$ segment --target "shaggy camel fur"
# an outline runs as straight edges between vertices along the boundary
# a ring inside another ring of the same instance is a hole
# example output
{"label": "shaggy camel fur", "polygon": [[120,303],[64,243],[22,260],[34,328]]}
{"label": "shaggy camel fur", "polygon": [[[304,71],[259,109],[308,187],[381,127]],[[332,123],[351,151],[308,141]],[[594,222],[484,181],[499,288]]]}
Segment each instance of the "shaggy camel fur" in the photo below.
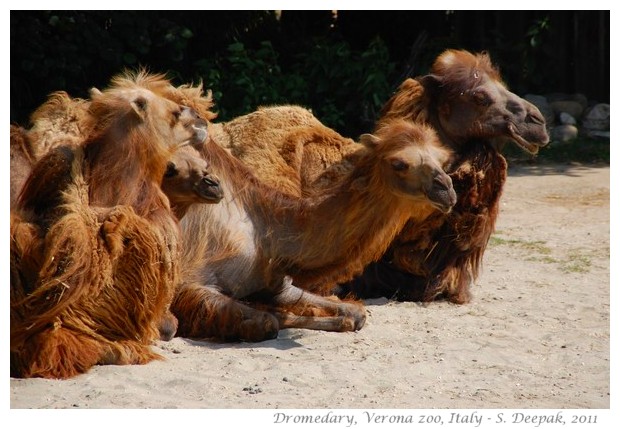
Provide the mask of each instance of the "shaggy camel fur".
{"label": "shaggy camel fur", "polygon": [[[430,125],[452,153],[444,167],[451,177],[459,198],[454,210],[448,214],[437,212],[423,219],[417,219],[414,214],[380,261],[370,265],[362,276],[336,289],[340,296],[354,295],[358,297],[385,296],[406,300],[432,300],[441,295],[453,302],[464,303],[470,301],[469,287],[479,274],[484,251],[498,215],[499,201],[506,177],[507,165],[499,150],[505,141],[512,141],[527,151],[534,153],[549,141],[544,120],[537,108],[508,90],[486,54],[474,54],[464,51],[448,50],[437,58],[429,75],[406,80],[384,107],[376,129],[395,119],[403,119],[414,123]],[[264,108],[224,124],[211,125],[212,134],[216,140],[253,169],[266,183],[293,195],[309,195],[322,189],[352,168],[359,146],[322,125],[305,109],[294,106]]]}
{"label": "shaggy camel fur", "polygon": [[[47,101],[34,112],[31,117],[32,128],[27,129],[14,125],[10,126],[11,184],[11,206],[15,205],[19,194],[36,161],[52,150],[60,146],[77,147],[82,143],[91,131],[88,127],[93,123],[88,120],[89,100],[70,97],[66,92],[61,91],[51,94]],[[186,146],[172,153],[168,162],[162,189],[169,199],[174,212],[179,218],[191,203],[215,203],[221,199],[221,190],[218,179],[210,173],[207,162],[190,146]],[[203,97],[202,106],[208,108],[212,105],[210,95]],[[169,94],[171,89],[161,87],[159,91],[160,95]],[[90,93],[96,96],[101,94],[99,90],[93,88]],[[212,118],[213,114],[208,112],[207,117]]]}
{"label": "shaggy camel fur", "polygon": [[378,126],[395,118],[429,124],[436,130],[442,141],[452,152],[451,160],[445,166],[453,181],[458,197],[457,204],[449,215],[437,213],[421,223],[410,220],[381,261],[368,267],[363,276],[343,287],[342,293],[353,292],[359,296],[393,295],[402,300],[417,300],[430,301],[441,296],[460,305],[470,301],[470,285],[479,277],[485,248],[494,229],[499,210],[499,202],[507,175],[507,164],[500,151],[505,142],[512,141],[524,150],[534,154],[549,141],[543,116],[535,106],[507,90],[489,56],[483,53],[475,55],[465,51],[447,50],[436,59],[429,75],[405,81],[394,96],[385,104]]}
{"label": "shaggy camel fur", "polygon": [[[181,147],[172,154],[168,162],[161,186],[162,190],[169,200],[171,209],[177,219],[181,218],[192,204],[210,204],[219,202],[223,195],[219,180],[210,170],[208,164],[193,147],[187,145]],[[32,158],[26,157],[27,151],[40,149],[37,145],[32,143],[30,133],[19,127],[11,126],[11,208],[15,205],[17,196],[32,169],[35,162]],[[21,232],[22,236],[20,240],[21,246],[28,245],[28,250],[21,250],[21,254],[36,254],[42,245],[35,228],[32,225]],[[167,313],[160,323],[160,339],[169,340],[175,336],[177,321],[173,314]],[[64,143],[79,146],[79,139],[67,141],[64,134],[59,134],[56,140],[50,139],[44,149],[50,151]],[[12,211],[10,215],[16,219],[11,222],[17,225],[22,222],[19,214]],[[32,273],[34,269],[25,269],[25,273]]]}
{"label": "shaggy camel fur", "polygon": [[16,203],[19,192],[22,188],[35,162],[56,147],[65,146],[75,147],[82,143],[89,132],[85,127],[93,122],[88,119],[88,111],[89,101],[77,98],[71,98],[63,90],[50,95],[45,103],[38,108],[30,117],[32,127],[27,130],[15,125],[11,125],[11,137],[10,146],[11,162],[10,166],[11,176],[11,207]]}
{"label": "shaggy camel fur", "polygon": [[22,377],[67,378],[86,371],[95,364],[118,364],[145,363],[158,357],[148,346],[159,336],[158,325],[167,311],[177,280],[178,224],[160,187],[171,154],[179,145],[189,142],[195,143],[205,137],[204,124],[193,112],[156,94],[168,83],[160,77],[136,73],[114,78],[111,88],[92,97],[86,119],[87,138],[74,147],[62,146],[53,149],[38,161],[21,192],[17,209],[11,213],[11,374]]}
{"label": "shaggy camel fur", "polygon": [[213,337],[226,340],[239,339],[254,341],[275,337],[280,328],[293,327],[341,331],[360,329],[366,319],[362,305],[339,302],[300,290],[291,281],[316,284],[325,281],[344,280],[381,255],[414,210],[430,212],[434,206],[447,213],[456,200],[449,177],[440,169],[446,155],[430,128],[396,121],[379,129],[375,135],[362,136],[364,151],[357,159],[355,168],[322,194],[309,198],[296,198],[264,186],[245,166],[214,142],[205,145],[202,154],[222,179],[225,197],[220,205],[192,206],[181,221],[184,243],[181,261],[184,278],[170,308],[179,320],[178,335],[189,337]]}
{"label": "shaggy camel fur", "polygon": [[10,129],[10,207],[12,208],[16,205],[18,196],[30,173],[31,169],[37,158],[35,148],[31,143],[26,131],[22,128],[11,124]]}

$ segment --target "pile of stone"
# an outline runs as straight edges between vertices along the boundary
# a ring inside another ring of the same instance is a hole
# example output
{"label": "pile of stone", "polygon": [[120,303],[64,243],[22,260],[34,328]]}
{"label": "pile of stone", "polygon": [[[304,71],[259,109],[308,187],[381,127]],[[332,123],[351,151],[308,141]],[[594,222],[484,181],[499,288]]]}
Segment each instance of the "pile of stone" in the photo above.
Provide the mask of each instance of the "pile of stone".
{"label": "pile of stone", "polygon": [[545,96],[530,94],[523,96],[527,100],[537,106],[545,117],[552,142],[567,142],[575,139],[579,136],[610,139],[610,104],[590,102],[584,94],[561,94],[557,93]]}

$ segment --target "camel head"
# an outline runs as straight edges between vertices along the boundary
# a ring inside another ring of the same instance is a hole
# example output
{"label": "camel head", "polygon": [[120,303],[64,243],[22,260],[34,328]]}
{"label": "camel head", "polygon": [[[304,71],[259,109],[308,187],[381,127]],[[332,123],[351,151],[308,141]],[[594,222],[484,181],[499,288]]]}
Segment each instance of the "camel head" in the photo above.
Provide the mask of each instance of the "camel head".
{"label": "camel head", "polygon": [[[129,71],[112,79],[113,90],[129,101],[136,115],[143,119],[147,119],[145,112],[147,104],[153,112],[148,112],[157,117],[170,119],[158,123],[161,135],[168,135],[168,142],[171,147],[187,144],[200,147],[208,138],[207,121],[202,118],[193,107],[189,107],[177,97],[170,96],[177,90],[162,74],[152,74],[142,70],[133,72]],[[89,92],[92,100],[96,100],[104,95],[102,91],[94,87]],[[157,100],[156,104],[153,100]]]}
{"label": "camel head", "polygon": [[208,162],[202,158],[197,150],[190,146],[186,146],[175,151],[168,162],[166,171],[163,178],[162,185],[162,189],[169,199],[172,206],[187,205],[197,203],[219,203],[223,197],[223,192],[219,178],[210,172]]}
{"label": "camel head", "polygon": [[360,142],[370,151],[370,155],[378,161],[376,165],[380,170],[378,175],[392,192],[400,198],[407,199],[417,202],[426,202],[445,213],[449,212],[456,202],[456,194],[453,187],[451,178],[445,173],[442,167],[449,157],[448,151],[442,147],[434,131],[429,126],[416,124],[405,120],[398,119],[384,124],[373,134],[363,134],[360,138]]}
{"label": "camel head", "polygon": [[538,108],[508,90],[502,81],[498,71],[492,64],[487,53],[473,54],[463,50],[447,50],[438,57],[432,67],[430,74],[416,79],[422,84],[429,99],[429,107],[435,111],[429,118],[445,143],[461,144],[473,138],[499,142],[507,140],[511,140],[524,150],[533,154],[537,153],[539,148],[545,146],[549,141],[544,118]]}
{"label": "camel head", "polygon": [[179,106],[179,110],[175,111],[178,116],[178,122],[179,132],[188,134],[188,137],[185,142],[195,147],[201,146],[208,139],[207,122],[200,117],[198,115],[194,109],[186,106]]}

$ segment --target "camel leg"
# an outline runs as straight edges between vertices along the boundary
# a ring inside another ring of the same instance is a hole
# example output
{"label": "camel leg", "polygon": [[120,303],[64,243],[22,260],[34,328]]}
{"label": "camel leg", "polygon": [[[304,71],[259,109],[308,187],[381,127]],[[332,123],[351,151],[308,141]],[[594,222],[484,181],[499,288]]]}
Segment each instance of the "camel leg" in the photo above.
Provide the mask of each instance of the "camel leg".
{"label": "camel leg", "polygon": [[162,341],[170,341],[175,336],[178,326],[178,322],[177,318],[173,315],[169,309],[167,309],[159,322],[158,327],[159,334]]}
{"label": "camel leg", "polygon": [[57,379],[63,379],[70,378],[87,371],[101,360],[106,354],[105,345],[89,336],[63,327],[61,325],[52,327],[33,336],[28,341],[11,348],[11,375],[24,378],[37,377]]}
{"label": "camel leg", "polygon": [[443,294],[448,301],[458,304],[465,304],[471,301],[470,286],[473,281],[472,277],[468,269],[469,264],[465,260],[444,269],[438,274],[430,279],[427,283],[423,298],[423,301],[428,302],[435,300],[439,296]]}
{"label": "camel leg", "polygon": [[286,313],[275,313],[276,316],[280,324],[280,329],[291,328],[296,328],[325,331],[340,332],[352,331],[356,330],[354,324],[354,318],[343,316],[302,316]]}
{"label": "camel leg", "polygon": [[[361,329],[365,323],[366,315],[363,305],[357,302],[344,302],[335,297],[324,297],[310,293],[294,286],[291,278],[287,276],[283,282],[282,289],[275,297],[276,311],[282,324],[287,327],[296,327],[310,329],[318,329],[330,331],[353,331]],[[325,319],[320,321],[317,319]]]}
{"label": "camel leg", "polygon": [[215,338],[220,340],[231,341],[241,340],[255,342],[276,338],[279,330],[278,319],[267,312],[254,309],[235,300],[210,287],[197,284],[182,284],[176,292],[171,305],[171,310],[178,320],[177,336],[193,338]]}

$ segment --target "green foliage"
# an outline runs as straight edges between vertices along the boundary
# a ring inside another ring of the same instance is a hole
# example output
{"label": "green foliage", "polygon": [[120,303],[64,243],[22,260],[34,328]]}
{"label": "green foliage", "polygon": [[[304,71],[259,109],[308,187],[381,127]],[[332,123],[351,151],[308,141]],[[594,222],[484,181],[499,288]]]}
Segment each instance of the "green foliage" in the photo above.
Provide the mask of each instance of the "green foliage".
{"label": "green foliage", "polygon": [[302,86],[303,80],[294,79],[289,82],[286,75],[282,73],[278,60],[278,55],[270,41],[262,41],[256,49],[249,48],[240,42],[234,42],[228,45],[225,55],[209,59],[198,60],[195,64],[196,77],[202,80],[206,88],[213,88],[220,120],[227,120],[239,115],[250,112],[262,105],[284,103],[288,98],[286,88],[292,93],[300,88],[290,88],[292,82],[299,82]]}
{"label": "green foliage", "polygon": [[75,96],[85,96],[90,87],[105,85],[111,76],[126,68],[134,68],[159,64],[167,70],[175,70],[185,60],[188,44],[194,35],[189,28],[173,21],[160,12],[129,13],[122,11],[12,11],[11,16],[11,108],[23,110],[26,114],[12,111],[12,117],[24,117],[37,107],[50,92],[64,89]]}
{"label": "green foliage", "polygon": [[553,28],[549,16],[544,16],[543,18],[537,19],[531,24],[526,33],[524,39],[518,46],[521,56],[521,73],[522,79],[536,86],[543,86],[543,82],[552,79],[551,73],[555,71],[553,65],[550,66],[548,59],[553,58],[554,54],[552,47],[545,41],[548,39]]}
{"label": "green foliage", "polygon": [[341,129],[352,122],[359,126],[364,123],[372,123],[376,118],[378,111],[389,96],[390,79],[395,67],[390,60],[387,48],[380,38],[374,38],[363,52],[354,52],[346,41],[332,41],[328,39],[315,39],[312,49],[298,56],[300,60],[297,66],[297,71],[300,75],[304,70],[309,89],[307,101],[317,116],[328,126]]}
{"label": "green foliage", "polygon": [[220,119],[225,120],[250,112],[262,105],[284,104],[300,104],[312,109],[313,113],[328,126],[336,128],[343,132],[360,133],[374,122],[378,111],[389,95],[389,79],[395,68],[384,43],[378,38],[372,41],[364,51],[354,51],[345,41],[335,41],[328,38],[314,38],[310,48],[297,54],[286,68],[281,63],[280,56],[269,41],[263,41],[254,49],[238,41],[228,45],[225,55],[195,62],[195,77],[202,80],[206,88],[213,88]]}
{"label": "green foliage", "polygon": [[10,13],[10,91],[11,121],[26,125],[28,116],[54,91],[64,90],[77,97],[86,97],[91,86],[106,86],[111,77],[128,68],[146,67],[153,72],[166,73],[176,84],[202,80],[213,92],[221,121],[255,110],[260,105],[292,103],[307,106],[323,122],[345,135],[354,137],[371,129],[382,105],[405,77],[425,73],[438,53],[449,47],[474,51],[489,50],[511,89],[516,93],[581,92],[598,101],[608,101],[609,37],[609,11],[340,11],[336,14],[326,11],[181,11],[59,11],[15,10]]}

